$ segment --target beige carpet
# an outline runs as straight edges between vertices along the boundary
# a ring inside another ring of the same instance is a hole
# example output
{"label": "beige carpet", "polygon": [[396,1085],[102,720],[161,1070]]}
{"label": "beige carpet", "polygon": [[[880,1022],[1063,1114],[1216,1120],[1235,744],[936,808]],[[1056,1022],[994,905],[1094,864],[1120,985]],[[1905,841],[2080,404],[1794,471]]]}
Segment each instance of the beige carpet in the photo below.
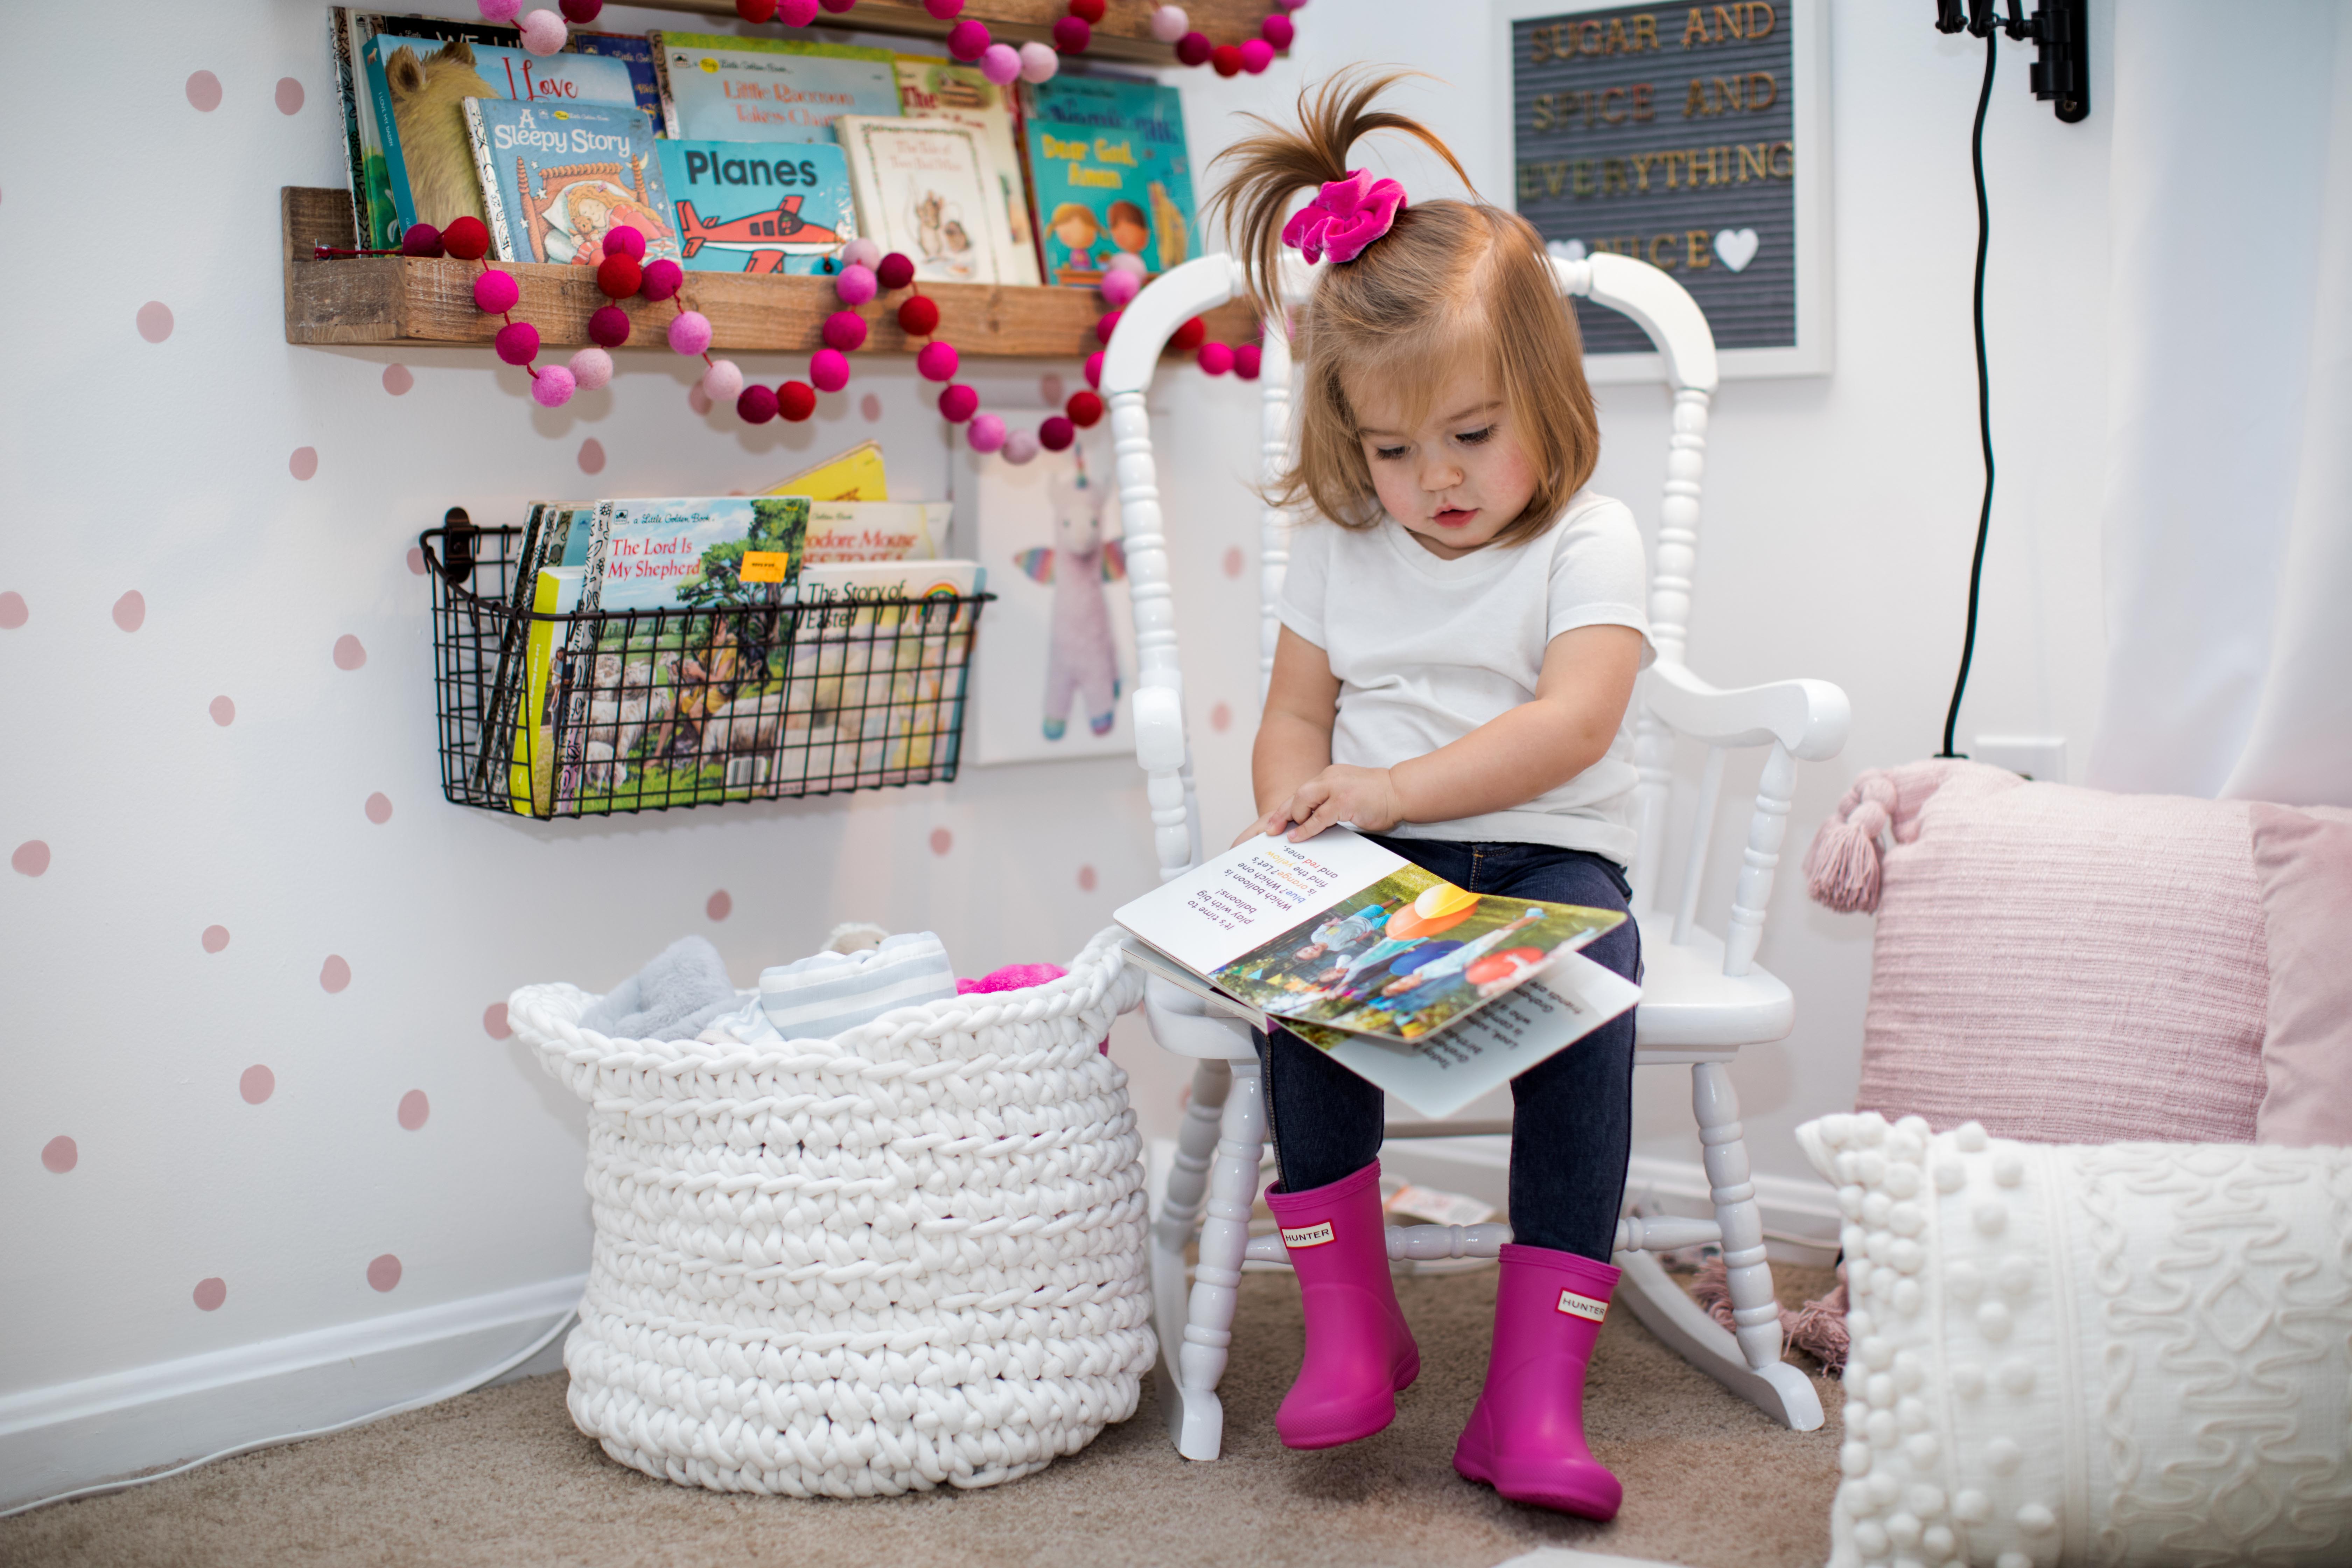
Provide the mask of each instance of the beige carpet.
{"label": "beige carpet", "polygon": [[[1300,1339],[1294,1282],[1280,1273],[1245,1276],[1226,1395],[1226,1457],[1214,1464],[1187,1464],[1173,1453],[1149,1384],[1138,1416],[1039,1475],[988,1490],[846,1502],[724,1496],[656,1481],[610,1461],[570,1424],[561,1374],[509,1384],[335,1436],[247,1456],[151,1486],[0,1521],[0,1563],[205,1567],[251,1564],[720,1565],[993,1565],[1365,1564],[1486,1568],[1542,1546],[1564,1547],[1715,1568],[1815,1568],[1826,1559],[1842,1398],[1833,1381],[1817,1379],[1830,1423],[1811,1434],[1790,1434],[1681,1362],[1622,1310],[1608,1320],[1590,1382],[1590,1431],[1596,1450],[1626,1484],[1618,1520],[1603,1527],[1506,1502],[1454,1475],[1449,1454],[1483,1376],[1495,1273],[1400,1279],[1424,1365],[1389,1431],[1341,1449],[1292,1454],[1276,1442],[1272,1415],[1296,1367]],[[1827,1271],[1785,1269],[1780,1283],[1791,1304],[1828,1289]]]}

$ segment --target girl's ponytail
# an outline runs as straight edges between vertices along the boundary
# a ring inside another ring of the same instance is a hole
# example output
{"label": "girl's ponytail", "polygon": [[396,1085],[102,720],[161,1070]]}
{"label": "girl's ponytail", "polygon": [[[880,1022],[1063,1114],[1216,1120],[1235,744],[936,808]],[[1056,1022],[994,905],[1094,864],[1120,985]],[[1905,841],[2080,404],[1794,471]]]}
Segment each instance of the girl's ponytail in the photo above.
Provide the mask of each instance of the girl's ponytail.
{"label": "girl's ponytail", "polygon": [[1262,319],[1280,319],[1281,234],[1295,194],[1348,178],[1349,152],[1360,139],[1374,131],[1391,130],[1410,135],[1433,150],[1467,186],[1472,183],[1454,155],[1434,133],[1406,115],[1372,108],[1374,101],[1393,84],[1421,73],[1350,67],[1332,76],[1318,90],[1300,92],[1297,130],[1286,129],[1257,114],[1247,116],[1264,129],[1235,142],[1214,159],[1215,165],[1233,164],[1231,176],[1208,202],[1208,216],[1223,217],[1234,254],[1243,260],[1253,304]]}

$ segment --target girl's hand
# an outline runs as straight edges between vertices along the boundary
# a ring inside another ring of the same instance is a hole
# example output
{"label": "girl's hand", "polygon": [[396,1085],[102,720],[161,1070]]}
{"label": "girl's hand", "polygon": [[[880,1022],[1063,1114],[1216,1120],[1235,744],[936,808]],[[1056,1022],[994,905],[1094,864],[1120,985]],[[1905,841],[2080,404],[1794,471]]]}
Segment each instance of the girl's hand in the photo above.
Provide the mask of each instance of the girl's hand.
{"label": "girl's hand", "polygon": [[1333,764],[1300,786],[1288,800],[1259,820],[1244,837],[1287,832],[1289,842],[1302,842],[1336,823],[1345,822],[1362,831],[1379,834],[1395,826],[1402,816],[1389,770]]}

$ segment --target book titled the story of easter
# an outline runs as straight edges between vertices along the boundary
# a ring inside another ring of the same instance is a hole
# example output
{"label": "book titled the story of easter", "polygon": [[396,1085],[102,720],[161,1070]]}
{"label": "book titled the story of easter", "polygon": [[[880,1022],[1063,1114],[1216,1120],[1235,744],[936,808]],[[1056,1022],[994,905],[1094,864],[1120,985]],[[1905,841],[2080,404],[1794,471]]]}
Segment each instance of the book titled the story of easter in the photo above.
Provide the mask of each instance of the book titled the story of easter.
{"label": "book titled the story of easter", "polygon": [[1259,1026],[1285,1026],[1426,1115],[1444,1115],[1569,1045],[1635,1004],[1639,988],[1575,952],[1623,921],[1624,912],[1465,891],[1346,827],[1332,827],[1300,844],[1275,835],[1254,837],[1118,910],[1114,918],[1130,935],[1128,951],[1142,966]]}

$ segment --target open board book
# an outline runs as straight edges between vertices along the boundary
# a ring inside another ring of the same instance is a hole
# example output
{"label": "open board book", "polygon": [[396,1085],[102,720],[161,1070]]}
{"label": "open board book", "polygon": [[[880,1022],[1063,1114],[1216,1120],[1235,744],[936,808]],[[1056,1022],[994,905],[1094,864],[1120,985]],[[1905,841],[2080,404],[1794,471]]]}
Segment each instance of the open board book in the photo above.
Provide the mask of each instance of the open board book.
{"label": "open board book", "polygon": [[1284,1026],[1425,1115],[1444,1117],[1633,1006],[1639,987],[1575,952],[1626,919],[1623,912],[1466,892],[1349,829],[1334,827],[1300,845],[1273,836],[1253,838],[1122,907],[1114,917],[1131,935],[1126,949],[1139,965],[1258,1027]]}

